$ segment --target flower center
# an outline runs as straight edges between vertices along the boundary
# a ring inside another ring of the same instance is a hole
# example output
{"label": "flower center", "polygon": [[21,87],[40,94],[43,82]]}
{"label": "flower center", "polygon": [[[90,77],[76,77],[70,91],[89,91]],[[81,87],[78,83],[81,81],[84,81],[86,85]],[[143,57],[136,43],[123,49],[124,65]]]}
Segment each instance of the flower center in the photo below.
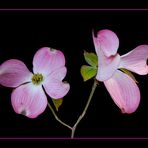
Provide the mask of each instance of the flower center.
{"label": "flower center", "polygon": [[43,80],[43,75],[38,73],[36,75],[35,73],[32,77],[32,83],[35,85],[39,85]]}

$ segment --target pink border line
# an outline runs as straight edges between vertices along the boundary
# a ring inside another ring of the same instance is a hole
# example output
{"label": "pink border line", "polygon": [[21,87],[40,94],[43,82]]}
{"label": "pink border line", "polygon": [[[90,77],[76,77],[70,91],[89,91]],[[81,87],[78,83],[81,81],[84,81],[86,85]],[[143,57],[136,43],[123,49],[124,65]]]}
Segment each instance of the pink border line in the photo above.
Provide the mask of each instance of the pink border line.
{"label": "pink border line", "polygon": [[92,137],[94,138],[90,137],[92,138],[86,137],[88,138],[81,137],[77,137],[76,139],[76,137],[72,139],[73,138],[60,137],[56,138],[55,136],[55,138],[53,137],[49,138],[51,137],[1,137],[0,140],[148,140],[148,137]]}
{"label": "pink border line", "polygon": [[52,7],[52,9],[48,8],[21,8],[23,9],[19,8],[18,9],[16,8],[7,8],[3,9],[5,8],[1,9],[0,7],[0,11],[148,11],[148,9],[144,8],[146,9],[142,9],[134,8],[135,9],[130,8],[126,9],[126,8],[121,9],[123,8],[119,9],[119,8],[117,9],[113,8],[115,9],[111,8],[113,9],[109,8],[100,9],[98,8],[99,9],[93,8],[95,9],[86,8],[82,9],[84,8],[70,8],[72,9],[68,8],[67,9],[65,8],[57,8],[53,9]]}

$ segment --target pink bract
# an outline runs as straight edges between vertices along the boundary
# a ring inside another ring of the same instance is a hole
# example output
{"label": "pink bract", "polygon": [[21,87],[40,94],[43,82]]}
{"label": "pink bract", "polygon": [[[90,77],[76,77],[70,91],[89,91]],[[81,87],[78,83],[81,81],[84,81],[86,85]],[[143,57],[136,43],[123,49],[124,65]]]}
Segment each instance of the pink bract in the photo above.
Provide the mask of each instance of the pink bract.
{"label": "pink bract", "polygon": [[141,45],[137,47],[133,50],[126,54],[122,56],[120,56],[117,52],[117,51],[119,44],[119,40],[116,34],[110,30],[104,29],[106,30],[102,30],[97,33],[97,37],[95,37],[93,32],[93,39],[95,48],[98,58],[98,69],[96,77],[97,80],[100,81],[104,82],[105,85],[113,100],[117,106],[121,109],[122,113],[131,113],[135,112],[135,111],[139,105],[140,99],[140,93],[139,89],[137,85],[132,78],[117,69],[122,68],[124,68],[141,75],[145,75],[148,74],[148,66],[146,60],[147,62],[148,56],[148,45]]}

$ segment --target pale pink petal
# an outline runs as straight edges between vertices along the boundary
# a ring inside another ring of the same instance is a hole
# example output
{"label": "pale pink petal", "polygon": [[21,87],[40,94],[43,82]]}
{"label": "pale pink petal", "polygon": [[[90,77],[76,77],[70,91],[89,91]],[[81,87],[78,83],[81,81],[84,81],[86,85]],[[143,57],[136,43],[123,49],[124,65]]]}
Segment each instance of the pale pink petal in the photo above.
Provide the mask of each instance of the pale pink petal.
{"label": "pale pink petal", "polygon": [[50,78],[50,74],[45,80],[43,84],[43,85],[45,89],[45,90],[50,97],[54,99],[59,99],[65,96],[68,92],[70,88],[70,85],[69,84],[65,82],[65,83],[57,79],[55,79],[51,77]]}
{"label": "pale pink petal", "polygon": [[121,55],[121,59],[120,68],[125,68],[140,75],[144,75],[148,74],[148,67],[147,63],[148,55],[148,45],[141,45],[137,47],[133,50],[126,54],[122,56]]}
{"label": "pale pink petal", "polygon": [[67,72],[67,70],[65,66],[64,66],[60,68],[55,70],[55,71],[50,74],[50,78],[51,77],[58,80],[62,81],[65,77]]}
{"label": "pale pink petal", "polygon": [[29,83],[20,86],[13,91],[11,96],[11,100],[14,111],[19,114],[22,114],[30,118],[35,118],[42,113],[43,113],[47,105],[47,99],[45,94],[43,90],[41,85],[39,86],[35,86],[31,83]]}
{"label": "pale pink petal", "polygon": [[120,56],[121,55],[117,54],[113,56],[108,57],[104,55],[103,51],[100,46],[100,43],[99,45],[97,39],[93,34],[93,39],[96,51],[98,58],[98,69],[96,79],[99,81],[104,81],[110,78],[118,68],[118,67],[120,63]]}
{"label": "pale pink petal", "polygon": [[108,58],[101,56],[101,54],[99,54],[98,57],[98,70],[97,72],[96,79],[100,81],[104,81],[110,78],[118,68],[120,61],[120,56],[117,54],[116,56]]}
{"label": "pale pink petal", "polygon": [[106,29],[99,31],[97,34],[95,45],[96,43],[98,47],[99,46],[103,52],[105,56],[109,57],[116,54],[119,46],[119,40],[117,36],[113,31]]}
{"label": "pale pink petal", "polygon": [[42,47],[44,48],[39,49],[36,53],[33,60],[33,69],[34,73],[41,73],[46,76],[47,75],[54,71],[55,70],[59,68],[64,66],[65,64],[65,58],[62,52],[58,50],[46,47]]}
{"label": "pale pink petal", "polygon": [[117,106],[121,109],[122,113],[131,113],[135,112],[140,102],[140,93],[139,89],[137,85],[132,78],[122,72],[118,70],[117,70],[115,74],[109,80],[105,81],[104,82],[105,85],[113,100]]}
{"label": "pale pink petal", "polygon": [[21,61],[16,59],[10,59],[12,60],[8,60],[3,63],[2,64],[0,67],[0,84],[7,87],[16,87],[22,84],[23,83],[32,81],[31,80],[32,74],[28,69],[25,64]]}

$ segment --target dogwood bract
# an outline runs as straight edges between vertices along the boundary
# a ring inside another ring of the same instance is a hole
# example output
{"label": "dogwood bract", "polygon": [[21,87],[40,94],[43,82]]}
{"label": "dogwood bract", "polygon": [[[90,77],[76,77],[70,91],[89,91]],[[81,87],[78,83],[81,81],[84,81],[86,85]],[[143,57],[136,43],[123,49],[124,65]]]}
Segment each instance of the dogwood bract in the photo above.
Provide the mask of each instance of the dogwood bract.
{"label": "dogwood bract", "polygon": [[0,84],[7,87],[11,87],[15,88],[12,93],[11,98],[12,105],[15,112],[19,114],[22,114],[30,118],[34,118],[41,114],[45,109],[47,105],[47,98],[44,91],[45,90],[48,95],[52,98],[54,99],[58,99],[64,97],[68,92],[71,86],[67,83],[62,81],[66,75],[67,70],[65,66],[65,58],[62,52],[58,50],[53,49],[46,47],[42,47],[44,48],[39,49],[34,56],[33,61],[33,73],[29,71],[25,64],[21,61],[16,59],[11,59],[4,62],[0,67]]}
{"label": "dogwood bract", "polygon": [[100,81],[104,82],[105,86],[107,89],[116,105],[120,108],[123,113],[130,113],[134,112],[137,108],[139,104],[140,100],[140,92],[138,87],[134,80],[131,77],[124,73],[120,71],[120,68],[124,68],[140,75],[144,75],[148,74],[148,66],[146,62],[148,58],[148,45],[141,45],[137,47],[128,53],[124,55],[120,56],[117,52],[119,45],[119,40],[116,34],[110,30],[105,29],[98,32],[96,37],[95,37],[93,32],[93,39],[95,48],[98,58],[98,69],[96,77],[97,80]]}

